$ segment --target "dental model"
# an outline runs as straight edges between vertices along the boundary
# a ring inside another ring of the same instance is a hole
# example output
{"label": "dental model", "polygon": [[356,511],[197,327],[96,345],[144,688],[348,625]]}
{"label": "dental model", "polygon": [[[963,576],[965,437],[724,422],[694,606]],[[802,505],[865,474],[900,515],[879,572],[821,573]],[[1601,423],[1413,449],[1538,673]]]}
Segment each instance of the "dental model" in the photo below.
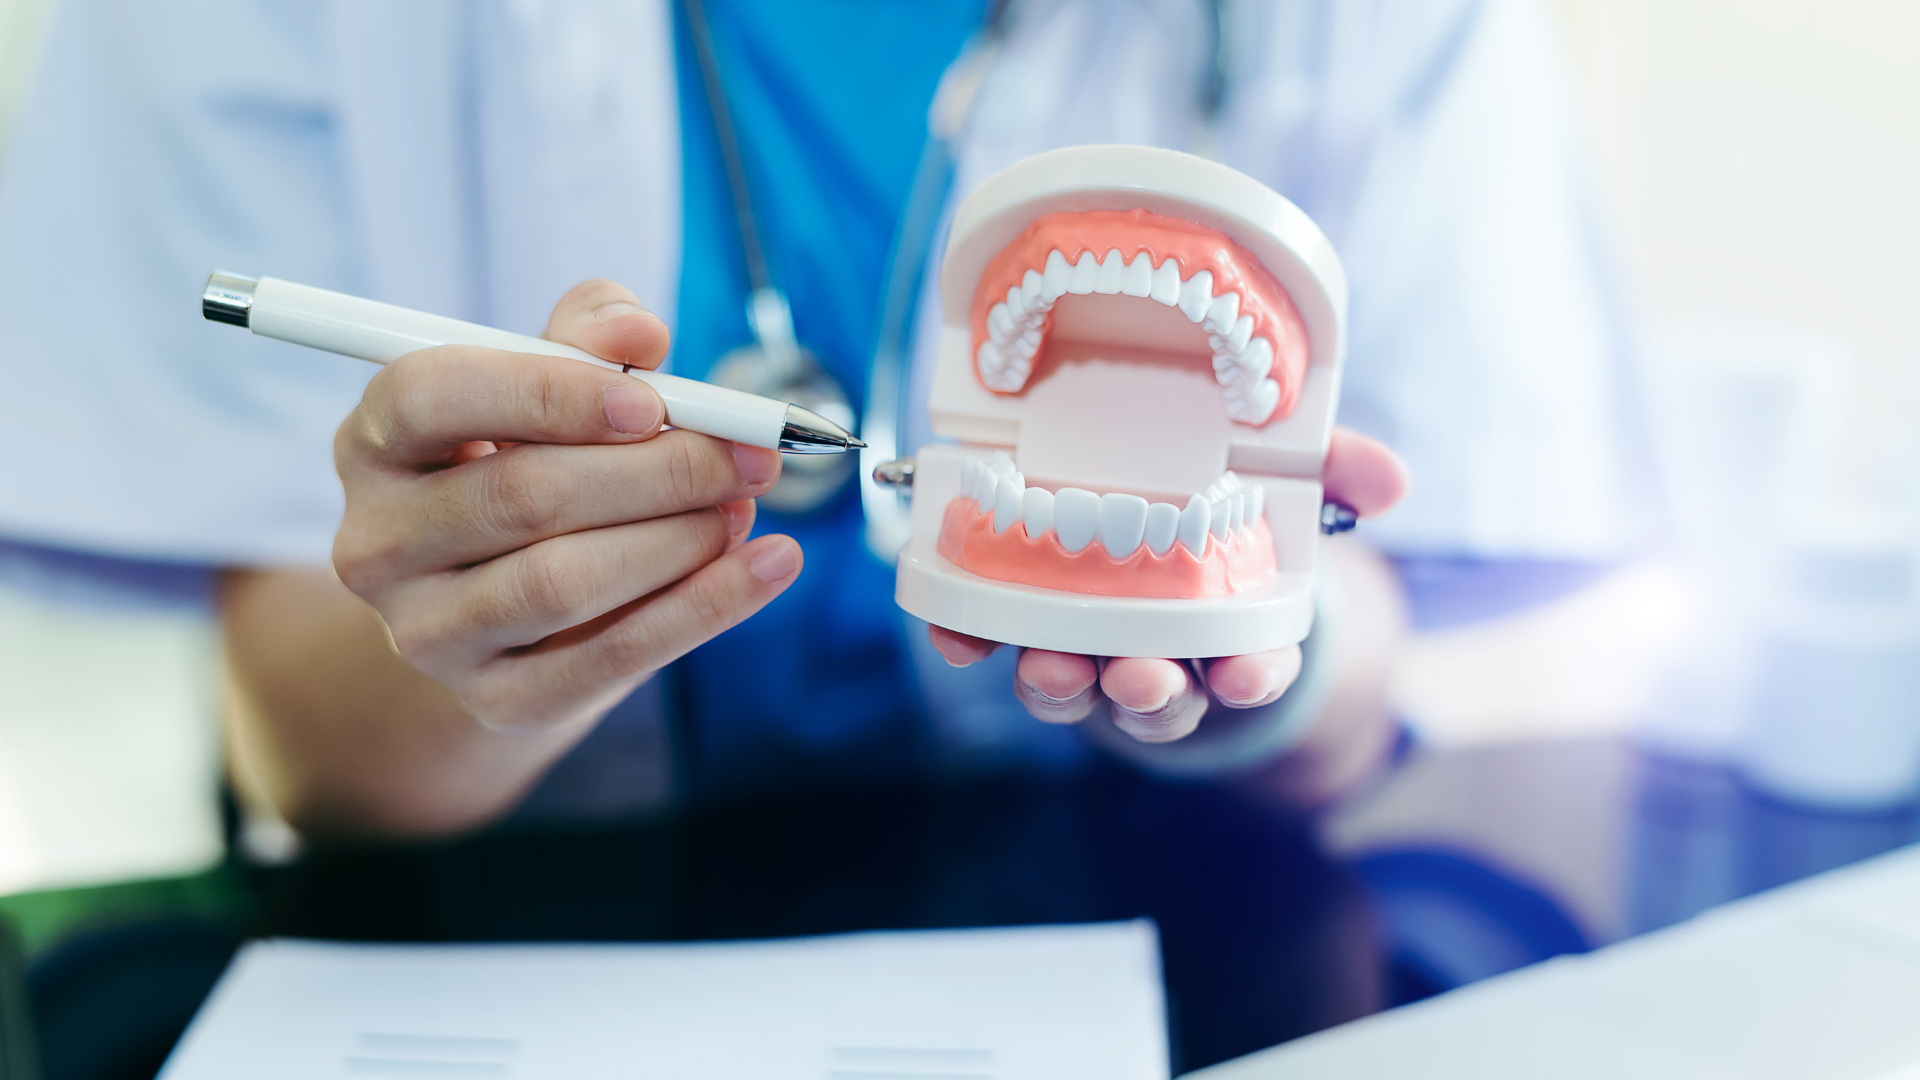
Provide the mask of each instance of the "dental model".
{"label": "dental model", "polygon": [[896,597],[906,611],[951,630],[1019,645],[1108,656],[1206,657],[1261,651],[1300,641],[1310,628],[1323,466],[1344,353],[1345,281],[1337,258],[1316,225],[1275,192],[1224,166],[1171,151],[1098,145],[1057,151],[1022,161],[982,183],[956,212],[941,278],[943,337],[928,404],[935,434],[958,442],[921,447],[914,468],[913,535],[900,559]]}

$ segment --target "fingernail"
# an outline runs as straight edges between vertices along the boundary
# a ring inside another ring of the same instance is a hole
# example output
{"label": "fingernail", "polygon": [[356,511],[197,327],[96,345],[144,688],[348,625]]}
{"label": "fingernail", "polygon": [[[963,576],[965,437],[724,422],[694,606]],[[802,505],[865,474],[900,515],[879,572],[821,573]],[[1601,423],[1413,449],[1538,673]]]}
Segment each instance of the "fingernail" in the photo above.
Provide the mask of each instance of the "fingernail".
{"label": "fingernail", "polygon": [[1036,699],[1044,703],[1054,705],[1066,705],[1074,702],[1087,693],[1084,689],[1068,697],[1056,697],[1041,690],[1029,683],[1021,683],[1026,691]]}
{"label": "fingernail", "polygon": [[662,406],[658,395],[646,385],[635,383],[610,387],[603,396],[603,413],[609,425],[615,430],[632,434],[645,434],[654,430],[661,418]]}
{"label": "fingernail", "polygon": [[754,485],[768,482],[778,475],[781,467],[780,455],[777,451],[735,443],[733,452],[739,474],[746,483]]}
{"label": "fingernail", "polygon": [[766,584],[773,584],[792,576],[799,567],[799,553],[796,545],[789,542],[768,544],[753,556],[750,562],[750,571],[755,578]]}
{"label": "fingernail", "polygon": [[721,504],[719,508],[722,514],[730,538],[738,538],[744,536],[751,529],[755,515],[754,503],[745,500]]}
{"label": "fingernail", "polygon": [[616,301],[601,305],[591,312],[591,318],[597,322],[602,322],[628,314],[644,313],[646,309],[637,304],[621,301]]}

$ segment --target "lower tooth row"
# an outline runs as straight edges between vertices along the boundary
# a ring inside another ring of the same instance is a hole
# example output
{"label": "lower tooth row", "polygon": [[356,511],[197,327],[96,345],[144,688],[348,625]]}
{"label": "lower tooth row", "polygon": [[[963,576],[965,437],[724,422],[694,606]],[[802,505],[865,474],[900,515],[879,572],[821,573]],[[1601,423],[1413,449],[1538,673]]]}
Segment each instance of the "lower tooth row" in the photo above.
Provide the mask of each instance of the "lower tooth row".
{"label": "lower tooth row", "polygon": [[969,457],[964,464],[962,497],[975,501],[981,514],[992,515],[994,532],[1004,533],[1018,522],[1030,538],[1053,531],[1066,551],[1075,554],[1097,539],[1110,556],[1125,558],[1144,544],[1154,555],[1164,555],[1176,541],[1197,555],[1204,556],[1209,535],[1221,543],[1260,520],[1264,507],[1264,487],[1246,483],[1231,471],[1188,500],[1185,508],[1119,493],[1101,494],[1068,486],[1056,492],[1026,487],[1024,479],[1003,452],[987,461]]}

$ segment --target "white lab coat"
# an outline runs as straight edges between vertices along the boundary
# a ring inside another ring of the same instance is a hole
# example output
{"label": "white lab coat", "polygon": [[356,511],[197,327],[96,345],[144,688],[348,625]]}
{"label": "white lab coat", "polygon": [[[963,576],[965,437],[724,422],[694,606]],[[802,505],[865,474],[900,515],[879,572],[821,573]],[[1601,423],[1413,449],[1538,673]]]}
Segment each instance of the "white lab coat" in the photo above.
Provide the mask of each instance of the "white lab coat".
{"label": "white lab coat", "polygon": [[[665,4],[577,0],[316,0],[303,4],[63,0],[38,88],[27,100],[0,190],[0,457],[0,536],[136,557],[247,564],[322,563],[342,509],[329,444],[372,369],[201,322],[197,290],[210,269],[267,273],[536,334],[563,289],[590,275],[625,280],[651,308],[671,314],[679,250],[678,109]],[[1289,195],[1320,222],[1341,253],[1352,285],[1352,339],[1342,420],[1392,442],[1415,466],[1415,494],[1368,533],[1393,550],[1498,557],[1605,558],[1633,542],[1648,521],[1627,370],[1628,336],[1584,177],[1567,85],[1544,13],[1531,0],[1281,0],[1233,5],[1235,74],[1214,142],[1217,155]],[[1040,0],[1018,16],[961,141],[954,200],[991,171],[1032,152],[1070,143],[1125,141],[1192,147],[1203,35],[1185,0]]]}

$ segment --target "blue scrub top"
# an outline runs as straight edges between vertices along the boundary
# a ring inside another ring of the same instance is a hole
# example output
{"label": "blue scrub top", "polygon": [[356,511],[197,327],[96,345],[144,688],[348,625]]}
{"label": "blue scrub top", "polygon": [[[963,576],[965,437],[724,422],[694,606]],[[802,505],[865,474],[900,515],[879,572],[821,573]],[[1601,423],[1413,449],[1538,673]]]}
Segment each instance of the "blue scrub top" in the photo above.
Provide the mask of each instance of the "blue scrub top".
{"label": "blue scrub top", "polygon": [[[707,0],[716,49],[774,278],[789,294],[797,332],[860,405],[877,329],[886,267],[925,136],[927,111],[942,73],[983,18],[985,0],[920,0],[904,4],[865,0]],[[758,615],[702,647],[677,665],[669,684],[669,706],[677,716],[681,791],[697,798],[823,785],[837,780],[907,779],[924,773],[930,752],[893,591],[893,572],[864,548],[858,487],[851,484],[826,508],[798,518],[761,510],[755,533],[785,532],[801,542],[807,562],[798,582]],[[684,246],[673,362],[678,373],[702,378],[715,359],[752,338],[745,316],[747,276],[723,167],[684,16],[677,5],[675,30],[683,144]]]}

